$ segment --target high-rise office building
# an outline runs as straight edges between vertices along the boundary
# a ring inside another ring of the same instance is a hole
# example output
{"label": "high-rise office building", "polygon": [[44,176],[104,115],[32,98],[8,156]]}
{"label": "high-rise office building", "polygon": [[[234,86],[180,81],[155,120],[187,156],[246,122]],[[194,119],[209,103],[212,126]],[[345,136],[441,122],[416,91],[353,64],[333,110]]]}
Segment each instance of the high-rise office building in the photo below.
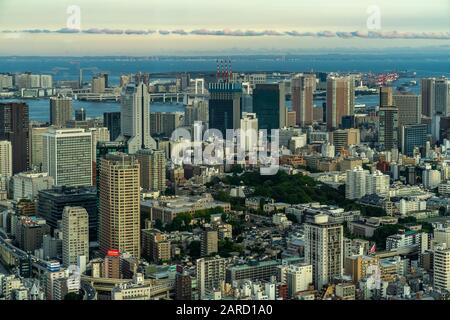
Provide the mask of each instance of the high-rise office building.
{"label": "high-rise office building", "polygon": [[226,137],[226,129],[238,129],[240,125],[241,113],[241,108],[242,88],[241,84],[224,82],[219,82],[217,83],[210,83],[209,88],[210,95],[208,117],[209,115],[209,128],[221,131],[224,138]]}
{"label": "high-rise office building", "polygon": [[281,82],[277,84],[257,84],[253,92],[253,112],[257,115],[259,128],[268,130],[267,134],[270,134],[270,130],[282,128],[286,126],[286,115],[287,115],[285,103],[285,82]]}
{"label": "high-rise office building", "polygon": [[389,150],[398,148],[398,109],[393,106],[384,106],[379,108],[378,115],[379,119],[378,124],[378,142],[380,150]]}
{"label": "high-rise office building", "polygon": [[12,147],[11,142],[6,140],[2,140],[1,142],[0,140],[0,176],[9,177],[13,176],[12,151]]}
{"label": "high-rise office building", "polygon": [[73,103],[72,98],[63,96],[59,96],[55,97],[50,97],[50,124],[56,127],[62,128],[66,126],[67,121],[72,120],[73,107]]}
{"label": "high-rise office building", "polygon": [[162,150],[155,150],[143,149],[136,152],[136,157],[139,162],[140,166],[140,176],[141,186],[144,190],[151,191],[166,191],[166,161],[165,152]]}
{"label": "high-rise office building", "polygon": [[313,95],[315,90],[316,84],[316,78],[314,74],[307,74],[303,75],[299,75],[295,77],[291,80],[292,102],[292,108],[296,115],[296,124],[300,126],[310,125],[313,121]]}
{"label": "high-rise office building", "polygon": [[66,268],[71,265],[77,265],[78,258],[84,256],[88,261],[89,257],[89,221],[88,214],[85,208],[81,207],[70,207],[68,206],[64,208],[62,219],[63,249],[63,264]]}
{"label": "high-rise office building", "polygon": [[92,134],[81,129],[58,129],[50,128],[48,132],[43,135],[43,145],[44,149],[43,162],[43,170],[55,179],[55,185],[64,186],[81,186],[92,185]]}
{"label": "high-rise office building", "polygon": [[119,138],[126,141],[128,145],[128,151],[130,154],[134,154],[141,149],[152,149],[156,148],[156,144],[150,134],[150,96],[147,85],[142,82],[135,84],[130,84],[123,90],[121,100],[121,135]]}
{"label": "high-rise office building", "polygon": [[54,187],[51,189],[38,191],[37,209],[38,215],[46,219],[47,223],[53,230],[58,228],[58,221],[62,219],[63,211],[65,206],[76,207],[84,207],[88,213],[89,219],[89,233],[90,241],[94,241],[97,240],[98,223],[98,201],[96,187]]}
{"label": "high-rise office building", "polygon": [[43,161],[43,135],[48,132],[48,127],[31,127],[29,143],[30,151],[30,167],[34,170],[40,171],[42,169]]}
{"label": "high-rise office building", "polygon": [[210,255],[218,252],[218,234],[217,230],[207,229],[202,232],[201,239],[201,256],[208,256]]}
{"label": "high-rise office building", "polygon": [[393,104],[398,110],[398,125],[400,129],[404,125],[420,124],[421,120],[422,109],[421,106],[421,96],[410,92],[403,93],[399,92],[393,95]]}
{"label": "high-rise office building", "polygon": [[435,80],[435,105],[436,113],[439,114],[446,116],[450,116],[450,81],[446,78],[440,78]]}
{"label": "high-rise office building", "polygon": [[91,90],[92,93],[95,93],[100,94],[105,92],[105,88],[107,87],[107,75],[105,74],[97,74],[99,75],[95,75],[92,79]]}
{"label": "high-rise office building", "polygon": [[330,140],[332,141],[336,151],[341,153],[343,149],[347,148],[352,145],[356,145],[360,144],[360,131],[361,130],[352,128],[350,129],[339,129],[332,132],[329,134],[332,136]]}
{"label": "high-rise office building", "polygon": [[380,98],[379,107],[390,106],[394,105],[393,104],[393,89],[394,88],[390,87],[383,86],[379,88],[379,96]]}
{"label": "high-rise office building", "polygon": [[246,152],[253,152],[257,150],[258,142],[258,120],[255,113],[249,113],[243,112],[240,126],[241,132],[241,148]]}
{"label": "high-rise office building", "polygon": [[341,125],[342,117],[346,115],[353,115],[354,111],[354,101],[355,97],[354,84],[354,78],[350,76],[348,77],[329,77],[327,81],[327,90],[326,97],[327,95],[326,108],[326,121],[328,130],[335,129]]}
{"label": "high-rise office building", "polygon": [[425,79],[421,79],[421,86],[422,108],[422,114],[428,117],[432,117],[435,113],[436,112],[435,105],[435,78],[423,78]]}
{"label": "high-rise office building", "polygon": [[401,149],[403,153],[408,156],[413,156],[415,148],[424,148],[428,139],[428,124],[412,124],[410,125],[404,125],[402,128],[402,135],[401,133],[402,138]]}
{"label": "high-rise office building", "polygon": [[110,133],[110,141],[114,141],[120,136],[121,130],[121,112],[107,112],[103,114],[103,125],[108,128],[108,129]]}
{"label": "high-rise office building", "polygon": [[7,140],[11,142],[12,154],[12,169],[14,174],[28,170],[29,166],[29,109],[27,104],[23,103],[0,103],[0,140]]}
{"label": "high-rise office building", "polygon": [[196,261],[197,279],[197,290],[198,290],[200,299],[204,299],[208,291],[215,289],[220,289],[225,280],[226,272],[226,259],[217,257],[209,257],[207,258],[201,258]]}
{"label": "high-rise office building", "polygon": [[328,215],[319,214],[315,216],[313,223],[305,223],[305,260],[306,264],[312,265],[314,288],[320,291],[323,286],[329,283],[336,278],[341,278],[343,274],[343,228],[342,224],[332,223],[328,223]]}
{"label": "high-rise office building", "polygon": [[139,163],[134,156],[118,153],[106,155],[101,161],[100,168],[100,175],[99,228],[99,239],[100,251],[105,254],[111,249],[118,250],[122,253],[128,253],[137,258],[140,258],[140,169]]}

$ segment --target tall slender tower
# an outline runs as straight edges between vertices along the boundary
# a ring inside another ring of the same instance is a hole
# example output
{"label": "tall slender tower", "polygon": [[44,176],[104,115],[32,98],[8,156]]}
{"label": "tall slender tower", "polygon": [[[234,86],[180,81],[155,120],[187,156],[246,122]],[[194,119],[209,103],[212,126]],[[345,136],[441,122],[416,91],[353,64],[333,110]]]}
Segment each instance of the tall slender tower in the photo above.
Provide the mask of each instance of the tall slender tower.
{"label": "tall slender tower", "polygon": [[50,122],[53,126],[62,128],[66,126],[67,121],[72,120],[73,107],[73,103],[72,98],[61,96],[56,97],[50,97]]}
{"label": "tall slender tower", "polygon": [[0,176],[10,177],[13,175],[12,170],[12,151],[11,142],[6,140],[2,140],[1,142],[0,140]]}
{"label": "tall slender tower", "polygon": [[134,156],[121,153],[113,153],[107,155],[102,159],[100,169],[100,188],[99,215],[99,240],[100,250],[104,255],[110,250],[117,250],[128,253],[135,257],[140,258],[140,167],[138,162]]}
{"label": "tall slender tower", "polygon": [[145,83],[141,82],[138,85],[130,84],[123,90],[121,98],[121,135],[120,140],[125,140],[128,145],[129,154],[134,154],[141,149],[156,149],[156,143],[150,135],[150,95],[148,91],[148,87]]}
{"label": "tall slender tower", "polygon": [[316,78],[314,74],[309,74],[307,75],[301,75],[297,76],[292,79],[291,87],[292,93],[292,107],[296,114],[296,124],[302,126],[312,124],[313,120],[313,94],[315,90],[316,82]]}
{"label": "tall slender tower", "polygon": [[313,273],[313,279],[316,290],[320,290],[325,285],[332,282],[333,279],[342,277],[343,273],[343,228],[342,224],[332,223],[328,223],[328,215],[315,215],[315,222],[305,224],[305,262],[312,265]]}
{"label": "tall slender tower", "polygon": [[13,174],[29,170],[29,109],[27,104],[23,103],[0,103],[0,140],[7,140],[11,142],[12,152]]}
{"label": "tall slender tower", "polygon": [[77,264],[78,257],[84,256],[89,261],[89,218],[86,209],[82,207],[65,207],[63,212],[62,219],[63,243],[63,263],[66,267]]}
{"label": "tall slender tower", "polygon": [[422,114],[428,117],[432,117],[434,114],[436,110],[435,109],[435,78],[426,78],[421,80],[421,85],[422,107]]}
{"label": "tall slender tower", "polygon": [[328,131],[329,130],[340,127],[342,120],[342,116],[347,115],[352,115],[354,112],[354,81],[353,77],[330,77],[327,81],[327,88],[326,119]]}

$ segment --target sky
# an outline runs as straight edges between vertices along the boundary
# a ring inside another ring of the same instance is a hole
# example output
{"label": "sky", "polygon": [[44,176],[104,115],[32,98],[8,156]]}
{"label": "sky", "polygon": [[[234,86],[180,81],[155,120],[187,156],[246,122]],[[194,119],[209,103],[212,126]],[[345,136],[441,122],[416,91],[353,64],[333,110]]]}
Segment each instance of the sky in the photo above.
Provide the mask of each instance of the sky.
{"label": "sky", "polygon": [[43,0],[36,1],[24,0],[0,0],[0,55],[135,55],[180,54],[218,52],[223,50],[240,52],[268,52],[319,49],[327,50],[339,48],[376,49],[399,47],[429,47],[450,48],[450,0],[338,0],[228,0],[224,1],[210,0]]}

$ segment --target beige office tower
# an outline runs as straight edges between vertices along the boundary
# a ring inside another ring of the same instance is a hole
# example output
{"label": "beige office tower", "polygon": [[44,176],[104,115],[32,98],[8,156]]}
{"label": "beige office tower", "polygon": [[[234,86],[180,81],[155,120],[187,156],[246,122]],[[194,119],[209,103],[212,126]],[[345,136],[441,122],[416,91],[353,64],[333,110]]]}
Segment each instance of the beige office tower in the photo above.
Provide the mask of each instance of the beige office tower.
{"label": "beige office tower", "polygon": [[328,215],[322,214],[314,216],[314,222],[305,224],[305,263],[313,265],[313,278],[315,289],[320,290],[325,285],[332,282],[335,278],[341,278],[343,274],[343,228],[342,224],[332,223],[328,223]]}
{"label": "beige office tower", "polygon": [[50,97],[50,122],[53,126],[61,128],[66,126],[67,121],[71,120],[73,111],[72,108],[72,98],[68,97],[60,96],[55,97]]}
{"label": "beige office tower", "polygon": [[91,92],[94,93],[100,94],[105,92],[106,84],[106,80],[105,75],[101,74],[100,74],[93,77],[92,82]]}
{"label": "beige office tower", "polygon": [[296,124],[300,126],[310,125],[313,121],[313,96],[316,86],[316,78],[314,74],[307,74],[305,75],[299,75],[293,78],[291,82],[292,98],[292,108],[296,113]]}
{"label": "beige office tower", "polygon": [[214,253],[218,253],[218,234],[217,230],[213,230],[210,229],[203,231],[201,238],[201,256],[208,256]]}
{"label": "beige office tower", "polygon": [[63,246],[63,264],[66,268],[71,265],[77,265],[78,257],[84,256],[89,261],[89,223],[88,225],[89,218],[86,209],[82,207],[65,207],[63,211],[62,220]]}
{"label": "beige office tower", "polygon": [[196,262],[197,288],[199,293],[200,299],[204,299],[207,293],[212,290],[221,288],[225,281],[226,269],[226,259],[217,257],[200,258]]}
{"label": "beige office tower", "polygon": [[86,132],[82,129],[57,129],[51,128],[43,136],[43,172],[48,172],[49,176],[53,177],[55,181],[55,185],[64,186],[87,186],[92,185],[92,136],[90,132]]}
{"label": "beige office tower", "polygon": [[434,251],[433,260],[434,267],[433,270],[434,289],[442,291],[450,291],[450,250],[445,244],[441,244],[436,247]]}
{"label": "beige office tower", "polygon": [[347,77],[329,77],[327,80],[327,88],[326,117],[327,127],[329,130],[338,128],[341,124],[343,115],[354,115],[354,101],[355,97],[354,82],[354,78],[350,76]]}
{"label": "beige office tower", "polygon": [[141,186],[144,190],[149,191],[166,191],[166,159],[164,150],[141,149],[136,153],[136,157],[139,162],[140,166],[140,176]]}
{"label": "beige office tower", "polygon": [[393,104],[393,91],[392,87],[380,87],[379,90],[379,95],[380,99],[379,106],[381,107],[388,106],[392,106]]}
{"label": "beige office tower", "polygon": [[100,162],[99,187],[100,196],[99,199],[99,240],[100,250],[102,254],[106,254],[110,249],[118,250],[122,253],[128,253],[137,258],[140,258],[140,164],[134,156],[121,153],[113,153],[108,155]]}
{"label": "beige office tower", "polygon": [[12,146],[11,142],[6,140],[2,140],[1,142],[0,140],[0,176],[9,177],[13,176],[12,175]]}
{"label": "beige office tower", "polygon": [[42,168],[43,160],[43,135],[48,132],[48,127],[32,127],[30,131],[30,137],[29,135],[30,141],[29,145],[30,147],[30,161],[32,169],[40,170]]}
{"label": "beige office tower", "polygon": [[361,130],[352,128],[353,129],[339,129],[334,131],[330,134],[332,137],[330,140],[332,141],[336,151],[341,153],[343,149],[347,148],[352,145],[356,145],[360,144],[360,131]]}

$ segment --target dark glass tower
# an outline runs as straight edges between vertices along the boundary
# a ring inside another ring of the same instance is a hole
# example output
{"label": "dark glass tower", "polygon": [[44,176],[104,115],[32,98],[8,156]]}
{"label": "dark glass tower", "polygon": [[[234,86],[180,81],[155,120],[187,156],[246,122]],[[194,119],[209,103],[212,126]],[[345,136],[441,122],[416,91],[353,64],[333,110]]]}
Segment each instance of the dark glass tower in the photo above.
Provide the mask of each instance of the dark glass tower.
{"label": "dark glass tower", "polygon": [[227,129],[236,129],[240,127],[241,109],[242,85],[237,83],[220,82],[216,83],[211,83],[209,86],[210,97],[209,104],[209,129],[216,129],[220,130],[225,138]]}
{"label": "dark glass tower", "polygon": [[110,133],[110,139],[111,141],[115,141],[120,134],[121,132],[121,113],[119,112],[108,112],[103,114],[103,118],[104,126],[107,127]]}
{"label": "dark glass tower", "polygon": [[11,142],[12,150],[13,174],[29,170],[29,109],[27,104],[23,103],[0,103],[0,140],[7,140]]}

